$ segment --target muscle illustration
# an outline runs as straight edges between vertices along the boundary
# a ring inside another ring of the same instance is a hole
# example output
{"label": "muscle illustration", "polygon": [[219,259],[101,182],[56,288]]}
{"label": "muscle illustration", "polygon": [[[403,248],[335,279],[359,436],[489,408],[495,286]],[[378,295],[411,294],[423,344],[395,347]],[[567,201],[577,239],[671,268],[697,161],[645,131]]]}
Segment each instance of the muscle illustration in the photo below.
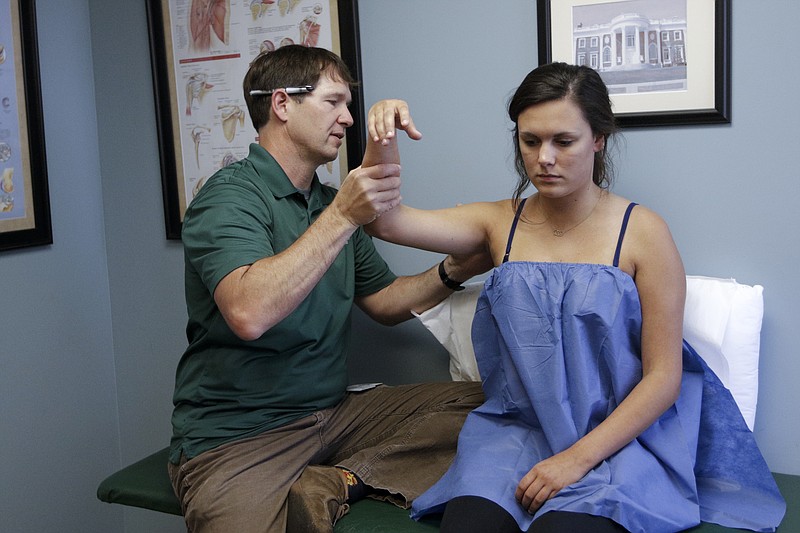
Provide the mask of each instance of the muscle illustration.
{"label": "muscle illustration", "polygon": [[10,145],[5,142],[0,142],[0,162],[4,162],[11,158],[12,152]]}
{"label": "muscle illustration", "polygon": [[212,29],[220,41],[227,45],[228,43],[228,0],[192,0],[190,15],[190,28],[192,39],[194,49],[206,51],[209,50],[211,43],[211,31]]}
{"label": "muscle illustration", "polygon": [[237,120],[241,128],[244,124],[246,114],[238,105],[225,105],[217,107],[221,112],[221,121],[224,135],[228,142],[232,142],[236,134]]}
{"label": "muscle illustration", "polygon": [[308,16],[299,24],[300,32],[300,44],[310,47],[315,47],[319,39],[320,26],[316,21],[316,17]]}
{"label": "muscle illustration", "polygon": [[0,189],[6,193],[10,193],[14,191],[14,185],[12,180],[13,176],[14,168],[6,168],[3,172],[2,177],[2,181],[0,181]]}
{"label": "muscle illustration", "polygon": [[226,153],[222,160],[221,165],[223,167],[225,167],[236,162],[238,160],[232,153],[228,152],[229,153]]}
{"label": "muscle illustration", "polygon": [[266,53],[274,51],[276,48],[273,42],[269,40],[264,40],[259,47],[260,53]]}
{"label": "muscle illustration", "polygon": [[210,132],[210,128],[199,126],[192,128],[191,135],[194,144],[196,159],[196,163],[199,169],[199,145],[203,134],[209,132]]}
{"label": "muscle illustration", "polygon": [[197,180],[197,181],[195,185],[192,190],[192,197],[196,196],[197,192],[202,188],[206,181],[206,177],[204,176]]}
{"label": "muscle illustration", "polygon": [[292,12],[296,5],[300,3],[300,0],[277,0],[278,5],[281,16],[285,16],[287,14]]}
{"label": "muscle illustration", "polygon": [[0,212],[9,212],[13,210],[14,206],[14,200],[13,196],[9,195],[2,195],[0,198]]}
{"label": "muscle illustration", "polygon": [[250,9],[252,14],[253,20],[261,17],[266,11],[268,6],[275,3],[276,0],[251,0],[250,5]]}
{"label": "muscle illustration", "polygon": [[203,73],[194,73],[189,79],[186,85],[186,90],[187,104],[185,113],[187,116],[191,115],[191,109],[195,100],[201,103],[203,96],[214,86],[206,82],[207,78],[207,74]]}

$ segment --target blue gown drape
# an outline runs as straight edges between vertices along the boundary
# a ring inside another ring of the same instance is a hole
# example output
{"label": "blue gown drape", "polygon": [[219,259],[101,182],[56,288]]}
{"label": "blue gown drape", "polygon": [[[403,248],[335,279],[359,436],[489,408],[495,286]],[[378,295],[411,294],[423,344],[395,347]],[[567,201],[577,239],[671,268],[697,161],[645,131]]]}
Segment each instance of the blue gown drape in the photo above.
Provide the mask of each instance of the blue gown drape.
{"label": "blue gown drape", "polygon": [[479,299],[473,324],[473,343],[487,401],[468,416],[460,435],[457,455],[450,469],[436,484],[413,503],[412,517],[443,511],[446,502],[459,495],[483,496],[503,506],[525,531],[535,517],[554,509],[606,516],[634,532],[673,532],[696,526],[701,520],[758,531],[774,531],[785,511],[785,503],[729,391],[688,344],[684,342],[682,388],[678,401],[637,438],[591,470],[584,478],[560,491],[532,517],[513,498],[518,481],[538,462],[569,447],[603,421],[641,380],[641,311],[637,288],[629,275],[614,266],[581,264],[511,262],[500,265],[490,276]]}

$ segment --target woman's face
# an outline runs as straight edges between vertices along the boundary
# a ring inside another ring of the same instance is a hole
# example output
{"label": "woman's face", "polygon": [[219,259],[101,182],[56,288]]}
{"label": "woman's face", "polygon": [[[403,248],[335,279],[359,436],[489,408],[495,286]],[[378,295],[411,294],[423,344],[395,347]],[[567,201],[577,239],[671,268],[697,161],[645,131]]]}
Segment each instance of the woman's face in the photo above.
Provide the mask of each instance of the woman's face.
{"label": "woman's face", "polygon": [[534,105],[525,109],[519,116],[517,121],[519,146],[527,174],[532,183],[542,195],[556,198],[567,196],[577,190],[585,190],[592,182],[593,167],[595,153],[603,149],[604,140],[602,136],[595,136],[578,106],[569,99],[565,98]]}

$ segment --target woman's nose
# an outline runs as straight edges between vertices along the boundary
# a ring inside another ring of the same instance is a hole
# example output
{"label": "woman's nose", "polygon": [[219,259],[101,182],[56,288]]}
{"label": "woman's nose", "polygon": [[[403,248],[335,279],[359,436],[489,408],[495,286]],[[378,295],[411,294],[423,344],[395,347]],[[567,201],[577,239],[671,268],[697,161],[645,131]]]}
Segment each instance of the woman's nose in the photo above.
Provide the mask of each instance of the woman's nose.
{"label": "woman's nose", "polygon": [[550,144],[542,143],[539,148],[537,162],[542,165],[550,165],[554,163],[555,152]]}

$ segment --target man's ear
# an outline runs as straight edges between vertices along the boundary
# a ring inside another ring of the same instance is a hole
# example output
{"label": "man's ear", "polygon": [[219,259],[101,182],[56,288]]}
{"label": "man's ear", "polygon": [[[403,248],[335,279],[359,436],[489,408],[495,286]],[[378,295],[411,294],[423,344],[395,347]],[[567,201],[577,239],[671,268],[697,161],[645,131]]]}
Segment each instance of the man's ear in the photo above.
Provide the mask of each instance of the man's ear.
{"label": "man's ear", "polygon": [[280,121],[285,122],[288,118],[288,108],[291,103],[290,97],[283,91],[275,91],[271,96],[271,111]]}

